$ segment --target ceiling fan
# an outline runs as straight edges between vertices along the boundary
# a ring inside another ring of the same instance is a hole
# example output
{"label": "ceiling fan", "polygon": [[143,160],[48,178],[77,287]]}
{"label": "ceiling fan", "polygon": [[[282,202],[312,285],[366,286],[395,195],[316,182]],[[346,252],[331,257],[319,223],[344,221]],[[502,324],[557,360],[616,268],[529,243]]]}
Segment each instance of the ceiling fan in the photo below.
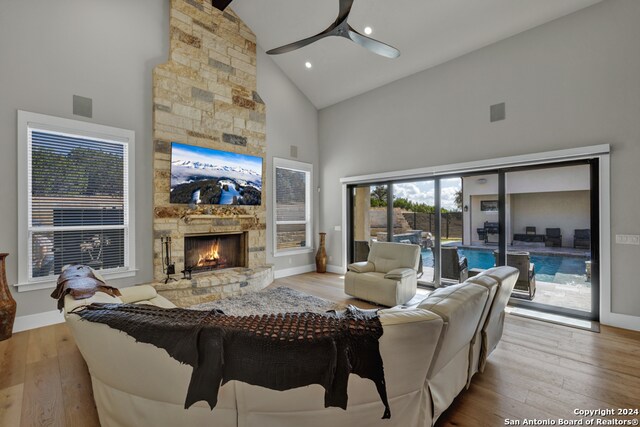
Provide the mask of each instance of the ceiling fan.
{"label": "ceiling fan", "polygon": [[348,20],[354,1],[355,0],[339,0],[339,14],[334,23],[330,25],[327,29],[314,36],[307,38],[267,51],[267,54],[273,55],[285,53],[293,51],[308,45],[324,38],[332,36],[342,37],[352,41],[366,48],[376,54],[389,58],[396,58],[400,56],[400,52],[398,49],[362,34],[358,32],[348,24]]}
{"label": "ceiling fan", "polygon": [[[286,53],[296,50],[329,36],[334,36],[346,38],[362,46],[379,55],[389,58],[396,58],[400,56],[400,50],[362,34],[358,32],[348,24],[348,20],[354,1],[355,0],[339,0],[340,9],[339,14],[335,22],[324,31],[314,36],[270,50],[266,53],[272,55]],[[212,0],[212,5],[220,10],[224,10],[233,0]]]}

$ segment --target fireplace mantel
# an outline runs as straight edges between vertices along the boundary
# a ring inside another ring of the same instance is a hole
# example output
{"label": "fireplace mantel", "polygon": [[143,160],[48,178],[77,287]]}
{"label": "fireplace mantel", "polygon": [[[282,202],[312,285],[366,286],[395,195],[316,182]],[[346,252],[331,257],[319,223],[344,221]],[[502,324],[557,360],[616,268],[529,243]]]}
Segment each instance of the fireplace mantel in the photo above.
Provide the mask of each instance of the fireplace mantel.
{"label": "fireplace mantel", "polygon": [[195,214],[193,215],[187,215],[183,217],[183,221],[186,223],[197,221],[210,221],[216,219],[232,219],[236,218],[241,219],[255,218],[255,215],[231,215],[227,216],[221,215],[209,215],[205,214],[201,215]]}

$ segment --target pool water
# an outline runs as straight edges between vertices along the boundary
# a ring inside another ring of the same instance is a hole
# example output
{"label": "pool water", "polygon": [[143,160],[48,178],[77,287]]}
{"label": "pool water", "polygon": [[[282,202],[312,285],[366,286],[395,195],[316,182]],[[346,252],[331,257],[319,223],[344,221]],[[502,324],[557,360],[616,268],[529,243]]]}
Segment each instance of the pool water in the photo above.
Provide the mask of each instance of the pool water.
{"label": "pool water", "polygon": [[[536,278],[541,281],[553,283],[574,284],[584,284],[586,280],[585,269],[585,262],[589,259],[585,257],[563,256],[553,255],[531,254],[531,261],[535,266]],[[467,257],[469,269],[474,268],[487,269],[493,267],[495,262],[493,250],[458,249],[459,255]],[[433,267],[433,255],[431,249],[422,250],[423,266],[428,267]]]}

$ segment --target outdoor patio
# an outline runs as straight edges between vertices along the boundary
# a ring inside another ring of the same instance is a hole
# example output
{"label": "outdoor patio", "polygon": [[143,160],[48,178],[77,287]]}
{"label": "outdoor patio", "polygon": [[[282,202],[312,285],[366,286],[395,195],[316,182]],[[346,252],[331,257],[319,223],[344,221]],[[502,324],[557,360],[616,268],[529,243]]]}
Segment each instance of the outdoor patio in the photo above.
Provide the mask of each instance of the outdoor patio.
{"label": "outdoor patio", "polygon": [[[566,284],[546,282],[536,279],[536,291],[533,302],[559,307],[561,307],[589,312],[591,309],[591,287],[589,282],[587,282],[585,276],[585,282],[576,284]],[[420,284],[425,285],[433,279],[434,269],[430,267],[423,267],[424,272],[422,276],[419,280]]]}
{"label": "outdoor patio", "polygon": [[590,312],[591,308],[591,287],[589,283],[583,284],[562,284],[545,282],[536,280],[536,284],[537,290],[533,302],[555,306]]}

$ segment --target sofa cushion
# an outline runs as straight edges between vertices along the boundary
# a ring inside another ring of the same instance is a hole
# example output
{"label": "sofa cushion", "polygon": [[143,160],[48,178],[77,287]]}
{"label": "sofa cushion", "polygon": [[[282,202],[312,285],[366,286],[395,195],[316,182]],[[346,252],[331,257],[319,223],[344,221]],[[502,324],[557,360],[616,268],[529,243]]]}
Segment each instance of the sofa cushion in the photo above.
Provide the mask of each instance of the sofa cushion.
{"label": "sofa cushion", "polygon": [[375,265],[375,271],[385,273],[398,268],[410,268],[417,271],[419,263],[420,251],[420,247],[417,245],[383,242],[373,242],[369,254],[368,261]]}
{"label": "sofa cushion", "polygon": [[441,369],[461,350],[471,342],[477,329],[487,301],[489,292],[484,286],[470,283],[463,283],[456,285],[437,289],[418,305],[418,308],[429,310],[441,316],[444,320],[443,333],[439,342],[435,357],[429,371],[429,378]]}
{"label": "sofa cushion", "polygon": [[390,307],[407,302],[415,295],[417,283],[416,272],[412,270],[410,275],[401,280],[397,279],[389,279],[385,278],[385,273],[375,272],[362,273],[348,272],[345,276],[345,293],[355,296],[361,299]]}
{"label": "sofa cushion", "polygon": [[479,370],[480,360],[483,345],[482,334],[482,330],[491,311],[496,293],[499,287],[498,281],[486,275],[480,275],[469,279],[468,278],[467,283],[471,283],[482,286],[488,289],[489,295],[477,328],[471,343],[469,354],[469,369],[467,381],[467,387],[469,387],[472,377]]}
{"label": "sofa cushion", "polygon": [[398,259],[379,256],[380,257],[376,257],[374,263],[376,271],[382,273],[386,273],[392,270],[406,266],[405,263]]}
{"label": "sofa cushion", "polygon": [[121,288],[120,291],[122,295],[120,297],[123,303],[135,303],[141,301],[150,300],[156,297],[157,293],[156,289],[152,286],[148,285],[141,285],[125,288]]}
{"label": "sofa cushion", "polygon": [[482,373],[484,369],[488,355],[494,350],[501,338],[503,332],[504,318],[505,314],[504,311],[519,276],[519,272],[516,268],[510,267],[497,267],[486,270],[475,278],[488,277],[499,282],[499,287],[493,300],[491,309],[485,322],[482,328],[482,335],[483,343],[479,361],[479,369]]}

